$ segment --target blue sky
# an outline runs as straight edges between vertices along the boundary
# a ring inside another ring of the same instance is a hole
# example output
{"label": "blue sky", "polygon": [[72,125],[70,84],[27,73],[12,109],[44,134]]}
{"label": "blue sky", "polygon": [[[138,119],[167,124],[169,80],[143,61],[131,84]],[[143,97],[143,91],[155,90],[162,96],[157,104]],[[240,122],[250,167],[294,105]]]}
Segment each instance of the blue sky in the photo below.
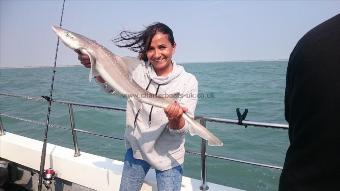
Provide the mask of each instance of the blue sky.
{"label": "blue sky", "polygon": [[[66,29],[82,34],[96,40],[117,54],[134,56],[135,54],[127,50],[115,47],[111,40],[122,30],[128,30],[137,31],[156,21],[164,22],[173,29],[177,46],[175,60],[180,63],[191,62],[233,61],[240,60],[267,60],[288,59],[290,53],[299,39],[310,29],[329,18],[340,13],[340,1],[291,1],[205,1],[196,1],[192,0],[180,1],[122,1],[66,0],[63,24]],[[58,25],[61,12],[62,0],[0,0],[0,67],[53,66],[57,38],[51,29],[51,25]],[[58,59],[58,65],[73,65],[78,64],[76,54],[61,44]]]}

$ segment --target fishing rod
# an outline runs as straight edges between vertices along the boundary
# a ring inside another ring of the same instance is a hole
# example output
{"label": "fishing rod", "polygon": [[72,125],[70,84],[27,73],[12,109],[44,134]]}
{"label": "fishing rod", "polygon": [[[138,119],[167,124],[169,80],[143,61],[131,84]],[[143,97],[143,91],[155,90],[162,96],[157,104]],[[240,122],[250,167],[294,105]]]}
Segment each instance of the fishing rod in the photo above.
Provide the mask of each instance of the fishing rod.
{"label": "fishing rod", "polygon": [[[52,78],[51,83],[50,92],[49,96],[41,96],[44,98],[48,101],[48,108],[47,115],[46,126],[44,134],[43,144],[41,157],[40,168],[39,176],[38,191],[41,191],[42,187],[43,179],[43,177],[45,181],[44,184],[48,189],[49,187],[53,178],[55,174],[55,172],[51,169],[44,170],[45,167],[46,151],[48,137],[48,133],[50,118],[51,109],[53,98],[54,83],[55,77],[57,60],[59,45],[59,39],[58,37],[56,48],[54,61]],[[63,0],[63,1],[60,20],[59,24],[60,28],[62,26],[63,16],[64,12],[65,0]]]}

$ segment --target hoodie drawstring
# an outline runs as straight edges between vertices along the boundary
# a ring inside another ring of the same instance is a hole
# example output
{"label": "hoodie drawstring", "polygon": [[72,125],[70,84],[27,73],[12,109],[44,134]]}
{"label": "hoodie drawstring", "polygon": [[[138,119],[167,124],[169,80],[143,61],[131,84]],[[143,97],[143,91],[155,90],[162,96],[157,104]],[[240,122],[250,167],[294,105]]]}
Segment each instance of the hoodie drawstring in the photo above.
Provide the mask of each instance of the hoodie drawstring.
{"label": "hoodie drawstring", "polygon": [[[152,105],[149,115],[149,126],[151,126],[151,118],[154,105],[153,107]],[[157,87],[155,95],[157,96],[159,89],[161,84],[158,84],[158,87]]]}
{"label": "hoodie drawstring", "polygon": [[[134,121],[134,127],[136,127],[136,124],[137,120],[140,110],[140,108],[139,108],[135,116]],[[153,107],[154,106],[152,106],[149,116],[149,124],[151,124],[151,115]],[[151,78],[146,88],[144,89],[147,90],[148,90],[150,85],[151,85],[152,80]],[[156,91],[156,95],[157,95],[159,88],[160,84],[159,86],[159,83]]]}

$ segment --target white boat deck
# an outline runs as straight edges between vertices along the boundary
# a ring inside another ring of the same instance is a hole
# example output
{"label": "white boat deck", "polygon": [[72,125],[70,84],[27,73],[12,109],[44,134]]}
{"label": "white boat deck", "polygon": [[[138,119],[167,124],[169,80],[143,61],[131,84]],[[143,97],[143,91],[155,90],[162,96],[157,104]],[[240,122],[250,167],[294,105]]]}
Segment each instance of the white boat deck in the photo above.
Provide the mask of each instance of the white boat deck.
{"label": "white boat deck", "polygon": [[[82,151],[80,157],[74,157],[74,150],[56,145],[48,144],[47,147],[45,167],[52,167],[56,172],[58,178],[72,182],[94,190],[105,191],[112,191],[119,190],[120,180],[123,166],[123,162],[83,152]],[[0,158],[2,158],[19,164],[32,169],[39,171],[40,165],[41,152],[43,143],[40,141],[32,139],[6,132],[6,134],[0,137]],[[201,181],[187,177],[183,177],[182,184],[182,191],[199,191],[200,189]],[[157,189],[154,169],[150,170],[145,179],[142,189],[144,191],[156,191]],[[209,190],[216,191],[239,191],[241,190],[208,182]]]}

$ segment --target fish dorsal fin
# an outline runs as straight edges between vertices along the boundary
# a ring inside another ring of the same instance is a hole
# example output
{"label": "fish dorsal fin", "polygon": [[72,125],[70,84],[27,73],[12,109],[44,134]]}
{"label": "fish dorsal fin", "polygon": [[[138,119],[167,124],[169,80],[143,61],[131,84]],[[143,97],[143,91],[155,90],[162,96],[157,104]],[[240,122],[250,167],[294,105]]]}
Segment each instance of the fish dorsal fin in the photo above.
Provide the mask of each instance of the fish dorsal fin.
{"label": "fish dorsal fin", "polygon": [[80,49],[81,53],[88,55],[90,60],[91,66],[89,75],[89,79],[90,83],[91,81],[94,76],[98,76],[99,74],[95,69],[95,65],[96,61],[95,57],[90,54],[86,49]]}
{"label": "fish dorsal fin", "polygon": [[126,57],[121,57],[121,58],[125,64],[127,68],[127,71],[130,73],[132,73],[139,64],[141,64],[142,61],[137,58],[133,57],[125,56]]}
{"label": "fish dorsal fin", "polygon": [[132,74],[136,67],[142,63],[142,61],[137,58],[133,57],[126,56],[124,57],[116,56],[115,54],[115,57],[117,61],[120,66],[125,72],[127,76],[128,76],[131,81],[132,77]]}

